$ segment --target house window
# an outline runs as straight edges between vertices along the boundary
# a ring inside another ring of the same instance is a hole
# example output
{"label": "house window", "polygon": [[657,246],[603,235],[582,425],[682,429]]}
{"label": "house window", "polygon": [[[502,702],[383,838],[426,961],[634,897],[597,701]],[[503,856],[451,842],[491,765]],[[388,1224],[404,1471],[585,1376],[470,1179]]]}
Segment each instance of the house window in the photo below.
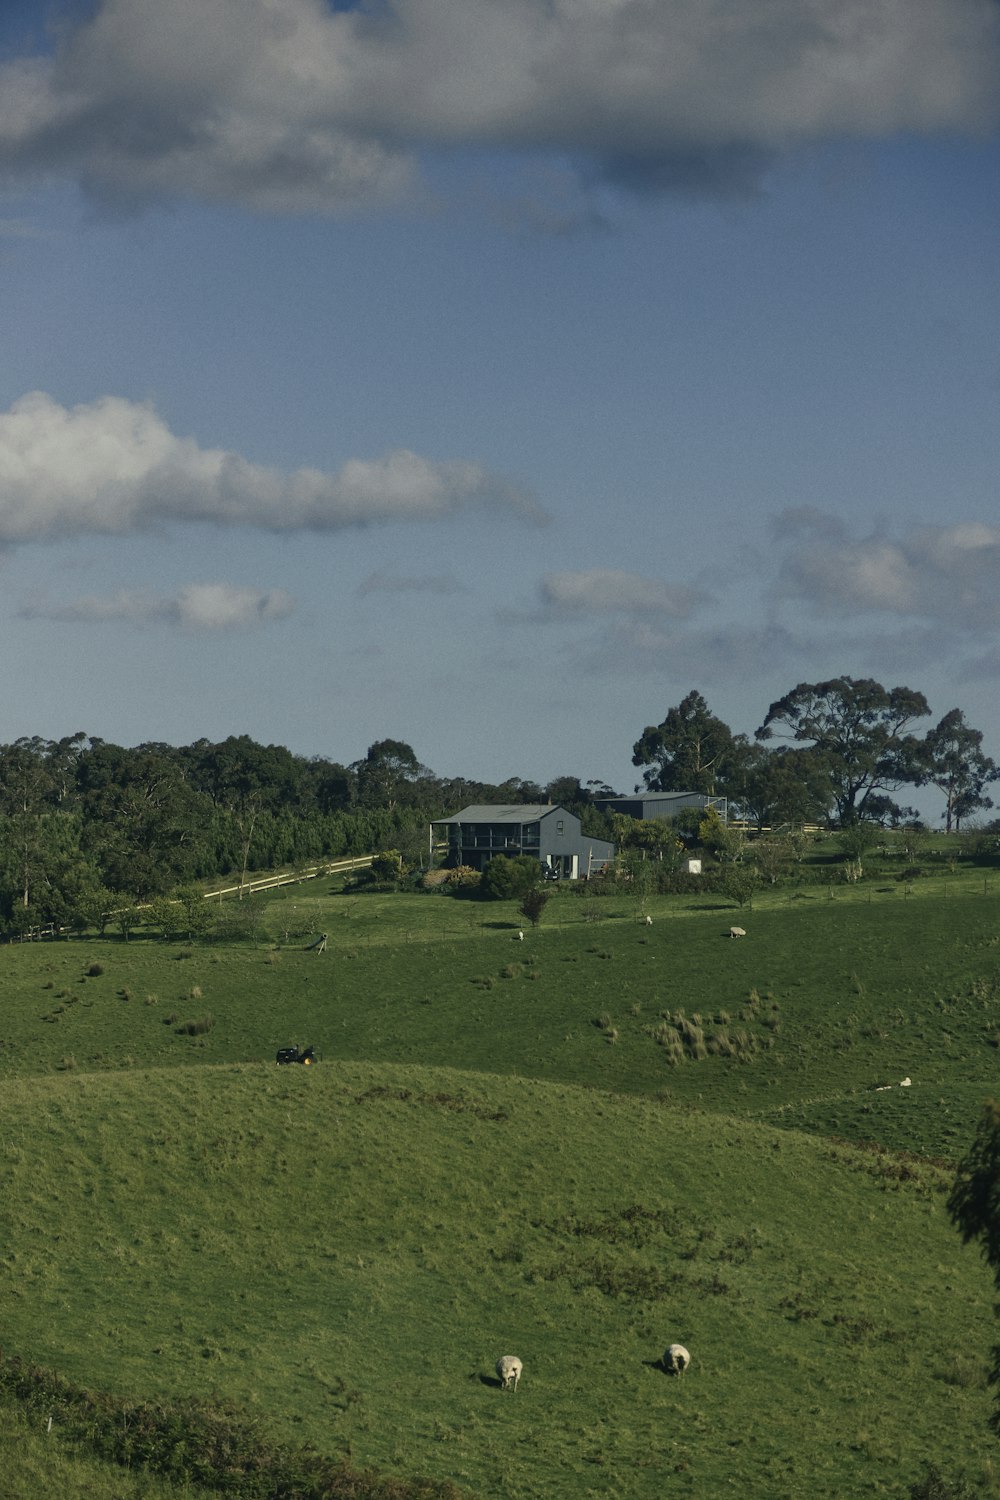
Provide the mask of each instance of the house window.
{"label": "house window", "polygon": [[557,834],[563,834],[564,830],[564,820],[557,820],[556,827]]}

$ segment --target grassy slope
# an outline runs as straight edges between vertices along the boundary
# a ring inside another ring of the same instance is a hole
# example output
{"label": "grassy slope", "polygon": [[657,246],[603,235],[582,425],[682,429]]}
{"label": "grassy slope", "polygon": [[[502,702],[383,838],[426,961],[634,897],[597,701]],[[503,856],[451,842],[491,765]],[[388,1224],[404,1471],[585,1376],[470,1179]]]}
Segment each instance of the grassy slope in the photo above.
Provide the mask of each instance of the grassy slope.
{"label": "grassy slope", "polygon": [[[8,1345],[81,1381],[161,1395],[222,1392],[270,1413],[284,1433],[398,1472],[419,1470],[507,1496],[717,1494],[733,1483],[746,1495],[888,1495],[927,1458],[960,1451],[978,1467],[988,1463],[982,1352],[991,1288],[974,1254],[960,1250],[942,1208],[947,1175],[929,1166],[902,1174],[874,1156],[773,1127],[575,1087],[411,1068],[336,1063],[312,1071],[239,1066],[14,1081],[4,1090],[4,1196],[12,1219],[0,1273]],[[489,1381],[496,1356],[514,1350],[525,1360],[525,1381],[516,1398],[502,1398]],[[673,1337],[691,1347],[696,1363],[684,1381],[669,1381],[652,1364]]]}
{"label": "grassy slope", "polygon": [[[512,941],[516,912],[425,898],[290,898],[272,909],[272,924],[330,930],[328,954],[90,943],[4,949],[0,1022],[0,1154],[6,1219],[0,1294],[6,1346],[86,1382],[148,1394],[220,1391],[270,1411],[283,1435],[402,1472],[423,1471],[504,1495],[715,1494],[734,1485],[749,1496],[903,1494],[924,1456],[989,1470],[983,1366],[993,1333],[987,1275],[944,1219],[941,1174],[830,1144],[830,1132],[953,1157],[966,1146],[983,1097],[995,1087],[998,1011],[996,899],[987,891],[797,901],[745,914],[746,941],[728,941],[729,911],[660,905],[650,931],[626,908],[602,903],[603,921],[584,921],[588,906],[562,892],[524,945]],[[748,1065],[715,1057],[671,1069],[650,1033],[663,1009],[728,1015],[769,1046]],[[683,1383],[668,1381],[648,1364],[674,1336],[689,1342],[697,1363]],[[525,1385],[506,1401],[485,1381],[506,1347],[525,1358]],[[327,1060],[316,1071],[273,1069],[275,1046],[314,1040]],[[216,1015],[208,1036],[180,1037],[163,1019]],[[605,1012],[618,1032],[614,1047],[592,1022]],[[909,1073],[912,1089],[873,1092]]]}
{"label": "grassy slope", "polygon": [[[314,1042],[326,1058],[410,1062],[588,1083],[618,1091],[651,1093],[811,1129],[881,1140],[892,1146],[954,1157],[964,1148],[981,1098],[995,1087],[1000,1013],[998,897],[970,892],[960,900],[805,901],[746,914],[747,940],[726,938],[729,912],[658,913],[650,930],[623,915],[588,924],[583,903],[560,894],[552,922],[520,943],[511,940],[516,912],[431,898],[329,899],[314,918],[330,931],[330,951],[183,948],[154,943],[87,943],[6,949],[2,957],[11,1001],[0,1014],[0,1076],[82,1069],[270,1059],[281,1044]],[[700,1013],[709,1033],[721,1014],[756,1038],[762,1049],[752,1065],[714,1059],[673,1069],[651,1035],[663,1012]],[[165,1018],[198,1019],[208,1011],[217,1023],[206,1037],[179,1036]],[[915,1083],[908,1096],[874,1090],[906,1076]],[[612,1047],[593,1021],[606,1013],[618,1034]],[[102,976],[84,978],[90,960],[104,964]],[[761,1005],[747,1011],[754,989]]]}

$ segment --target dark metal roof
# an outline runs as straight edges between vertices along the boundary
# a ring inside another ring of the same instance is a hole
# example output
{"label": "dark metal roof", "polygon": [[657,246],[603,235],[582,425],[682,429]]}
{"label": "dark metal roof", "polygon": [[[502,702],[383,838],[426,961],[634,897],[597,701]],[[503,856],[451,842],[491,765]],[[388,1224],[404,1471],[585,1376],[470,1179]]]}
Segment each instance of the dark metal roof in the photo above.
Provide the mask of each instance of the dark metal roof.
{"label": "dark metal roof", "polygon": [[469,806],[451,817],[433,820],[437,824],[507,823],[518,826],[530,822],[534,822],[557,811],[566,814],[566,809],[554,804],[528,804],[498,805],[485,804]]}

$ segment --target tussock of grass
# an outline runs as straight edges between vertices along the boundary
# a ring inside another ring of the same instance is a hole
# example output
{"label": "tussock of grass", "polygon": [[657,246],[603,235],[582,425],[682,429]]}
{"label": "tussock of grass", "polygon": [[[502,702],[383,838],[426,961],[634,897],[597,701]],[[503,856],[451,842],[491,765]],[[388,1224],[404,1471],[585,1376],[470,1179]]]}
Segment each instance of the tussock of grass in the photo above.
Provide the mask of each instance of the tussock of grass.
{"label": "tussock of grass", "polygon": [[178,1022],[174,1029],[177,1034],[191,1036],[198,1036],[205,1035],[215,1027],[215,1017],[210,1013],[196,1019],[190,1019]]}

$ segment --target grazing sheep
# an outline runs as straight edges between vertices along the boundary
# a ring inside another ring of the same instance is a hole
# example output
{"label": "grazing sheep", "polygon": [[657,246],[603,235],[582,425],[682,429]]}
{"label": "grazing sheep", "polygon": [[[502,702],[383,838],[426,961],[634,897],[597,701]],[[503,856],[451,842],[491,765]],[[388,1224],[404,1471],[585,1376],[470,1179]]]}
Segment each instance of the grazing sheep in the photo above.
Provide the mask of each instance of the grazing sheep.
{"label": "grazing sheep", "polygon": [[911,1080],[909,1076],[906,1076],[900,1083],[899,1087],[911,1087]]}
{"label": "grazing sheep", "polygon": [[504,1355],[496,1362],[496,1373],[500,1381],[502,1389],[516,1391],[522,1371],[522,1362],[518,1357],[510,1355]]}
{"label": "grazing sheep", "polygon": [[676,1343],[671,1343],[662,1357],[662,1366],[667,1373],[678,1375],[683,1374],[690,1364],[691,1356],[685,1347]]}
{"label": "grazing sheep", "polygon": [[739,926],[732,926],[729,931],[729,938],[740,938],[746,936],[746,930]]}
{"label": "grazing sheep", "polygon": [[645,925],[650,928],[653,924],[651,916],[647,915],[645,918]]}
{"label": "grazing sheep", "polygon": [[524,933],[522,929],[517,932],[517,940],[523,942],[524,940]]}

